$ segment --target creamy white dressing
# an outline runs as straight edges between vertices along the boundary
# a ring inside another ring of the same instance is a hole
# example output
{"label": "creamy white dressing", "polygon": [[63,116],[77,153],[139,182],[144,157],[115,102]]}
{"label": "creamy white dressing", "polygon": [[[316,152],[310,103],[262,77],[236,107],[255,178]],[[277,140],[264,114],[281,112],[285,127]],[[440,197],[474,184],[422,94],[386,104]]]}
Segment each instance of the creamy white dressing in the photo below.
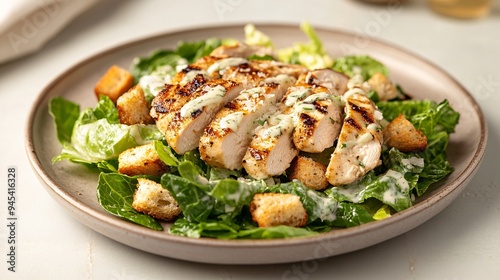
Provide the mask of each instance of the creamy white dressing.
{"label": "creamy white dressing", "polygon": [[348,200],[352,201],[354,203],[359,203],[364,195],[364,191],[366,187],[364,184],[352,184],[348,186],[350,187],[335,187],[333,190],[342,195],[348,198]]}
{"label": "creamy white dressing", "polygon": [[404,191],[409,190],[409,185],[407,180],[405,179],[403,174],[394,170],[390,169],[380,178],[380,182],[387,182],[390,184],[392,180],[390,178],[394,179],[396,184],[400,186],[400,188]]}
{"label": "creamy white dressing", "polygon": [[248,62],[246,59],[237,57],[232,57],[228,58],[225,58],[214,63],[206,70],[210,74],[216,73],[215,72],[224,70],[229,67],[240,65]]}
{"label": "creamy white dressing", "polygon": [[366,95],[366,92],[363,90],[359,88],[354,88],[350,89],[343,95],[344,101],[351,97],[351,96],[355,94],[359,94]]}
{"label": "creamy white dressing", "polygon": [[330,198],[326,197],[321,197],[317,195],[311,190],[307,190],[307,193],[309,197],[313,199],[318,203],[318,207],[314,207],[313,209],[314,211],[314,215],[318,217],[323,221],[334,221],[336,218],[336,213],[337,203],[331,203],[335,201]]}
{"label": "creamy white dressing", "polygon": [[[405,198],[404,191],[409,191],[409,185],[403,174],[394,170],[389,169],[384,175],[380,177],[380,182],[386,182],[389,188],[383,193],[383,200],[390,204],[395,204],[398,198]],[[402,191],[404,192],[398,191],[397,185]]]}
{"label": "creamy white dressing", "polygon": [[312,103],[316,101],[327,100],[332,100],[332,95],[326,92],[320,92],[322,93],[318,93],[310,95],[303,100],[302,102],[307,103]]}
{"label": "creamy white dressing", "polygon": [[226,90],[222,85],[218,85],[214,87],[210,87],[206,86],[204,89],[206,93],[190,101],[183,106],[180,111],[180,114],[183,118],[191,116],[191,114],[197,111],[202,109],[203,107],[210,106],[214,104],[219,104],[223,100]]}
{"label": "creamy white dressing", "polygon": [[383,119],[383,115],[381,111],[377,110],[374,111],[374,116],[375,120],[379,121]]}
{"label": "creamy white dressing", "polygon": [[185,74],[183,78],[180,82],[181,85],[185,85],[190,82],[193,81],[196,76],[200,74],[204,76],[206,79],[209,75],[208,72],[203,70],[193,70],[186,73]]}
{"label": "creamy white dressing", "polygon": [[369,124],[366,128],[367,128],[367,130],[374,132],[378,132],[380,130],[380,126],[379,125],[375,123],[373,123]]}
{"label": "creamy white dressing", "polygon": [[310,94],[310,89],[308,88],[299,88],[289,93],[285,100],[284,105],[288,107],[290,107],[294,106],[297,102],[305,97]]}
{"label": "creamy white dressing", "polygon": [[233,131],[237,131],[238,128],[244,116],[244,112],[236,112],[229,114],[224,117],[220,120],[220,127],[223,129],[230,129]]}
{"label": "creamy white dressing", "polygon": [[363,83],[365,82],[361,74],[355,74],[349,79],[347,85],[348,89],[352,89],[356,87],[362,87]]}
{"label": "creamy white dressing", "polygon": [[170,83],[171,79],[170,75],[163,76],[155,75],[146,75],[142,77],[141,77],[139,81],[139,84],[142,89],[146,92],[151,94],[151,95],[155,96],[162,90],[165,85],[166,84]]}
{"label": "creamy white dressing", "polygon": [[369,133],[364,133],[359,136],[358,137],[356,140],[356,144],[361,145],[363,145],[369,142],[374,139],[374,135],[368,132]]}
{"label": "creamy white dressing", "polygon": [[138,146],[139,145],[143,145],[148,143],[151,141],[145,141],[142,136],[140,130],[140,125],[132,125],[134,126],[130,126],[129,134],[134,138]]}
{"label": "creamy white dressing", "polygon": [[294,123],[291,115],[279,114],[268,119],[268,124],[273,126],[263,128],[260,132],[264,139],[265,138],[269,138],[273,137],[276,138],[282,135],[291,133],[293,131],[294,127]]}
{"label": "creamy white dressing", "polygon": [[181,71],[188,66],[188,62],[186,59],[182,58],[181,58],[177,61],[176,66],[177,64],[176,68],[176,72],[180,72]]}
{"label": "creamy white dressing", "polygon": [[406,168],[410,169],[416,166],[417,167],[424,167],[424,160],[423,158],[411,157],[407,159],[402,159],[402,163]]}
{"label": "creamy white dressing", "polygon": [[278,74],[278,75],[274,77],[270,77],[263,80],[262,83],[265,84],[272,83],[276,83],[281,85],[289,83],[293,83],[295,80],[295,78],[289,75],[285,74]]}

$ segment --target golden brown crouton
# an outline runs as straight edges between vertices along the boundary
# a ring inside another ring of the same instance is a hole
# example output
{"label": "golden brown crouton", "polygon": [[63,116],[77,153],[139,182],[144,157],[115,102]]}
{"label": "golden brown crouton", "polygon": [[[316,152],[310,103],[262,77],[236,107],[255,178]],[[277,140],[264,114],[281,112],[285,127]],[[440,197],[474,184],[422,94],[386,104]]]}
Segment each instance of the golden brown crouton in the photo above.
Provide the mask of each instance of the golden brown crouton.
{"label": "golden brown crouton", "polygon": [[152,123],[152,119],[149,113],[150,110],[149,105],[140,86],[136,85],[130,89],[122,95],[117,99],[117,107],[120,123],[128,125],[139,124],[148,124]]}
{"label": "golden brown crouton", "polygon": [[151,180],[143,178],[138,178],[137,190],[134,193],[132,207],[137,211],[151,216],[158,219],[169,221],[176,219],[181,214],[181,209],[177,202],[168,190],[164,188],[159,184]]}
{"label": "golden brown crouton", "polygon": [[106,95],[115,103],[120,95],[124,93],[132,87],[134,82],[134,79],[130,72],[126,70],[115,65],[112,65],[107,71],[100,79],[95,86],[94,91],[98,99],[102,95]]}
{"label": "golden brown crouton", "polygon": [[153,142],[148,144],[139,146],[131,148],[126,150],[120,154],[118,159],[119,163],[118,168],[119,173],[125,174],[130,176],[139,175],[148,175],[159,176],[169,171],[168,166],[163,163],[159,157],[154,147]]}
{"label": "golden brown crouton", "polygon": [[302,156],[299,156],[294,159],[288,172],[288,177],[293,180],[294,179],[298,180],[307,187],[314,190],[322,190],[326,188],[329,184],[325,176],[326,168],[323,164],[317,162],[310,158]]}
{"label": "golden brown crouton", "polygon": [[390,147],[394,147],[403,152],[417,152],[424,151],[427,146],[427,139],[425,135],[421,131],[416,129],[411,122],[406,119],[401,113],[400,115],[390,122],[384,130],[383,133],[384,143]]}
{"label": "golden brown crouton", "polygon": [[264,193],[262,194],[255,194],[250,205],[250,210],[253,220],[261,227],[268,227],[280,225],[284,225],[296,227],[300,227],[305,226],[308,218],[307,213],[298,196],[292,194],[270,193]]}
{"label": "golden brown crouton", "polygon": [[376,72],[367,82],[371,87],[372,89],[376,91],[381,101],[382,100],[390,100],[397,97],[397,90],[393,83],[389,80],[386,76],[379,72]]}

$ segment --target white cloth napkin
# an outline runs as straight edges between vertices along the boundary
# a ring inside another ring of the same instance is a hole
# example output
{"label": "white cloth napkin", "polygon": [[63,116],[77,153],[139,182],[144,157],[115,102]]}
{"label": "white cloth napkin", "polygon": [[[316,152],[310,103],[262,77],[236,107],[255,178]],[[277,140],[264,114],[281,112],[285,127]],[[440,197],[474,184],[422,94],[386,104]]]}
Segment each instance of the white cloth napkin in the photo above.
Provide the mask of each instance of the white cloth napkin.
{"label": "white cloth napkin", "polygon": [[0,0],[0,63],[2,63],[39,50],[45,43],[65,27],[72,20],[81,13],[96,3],[98,0]]}

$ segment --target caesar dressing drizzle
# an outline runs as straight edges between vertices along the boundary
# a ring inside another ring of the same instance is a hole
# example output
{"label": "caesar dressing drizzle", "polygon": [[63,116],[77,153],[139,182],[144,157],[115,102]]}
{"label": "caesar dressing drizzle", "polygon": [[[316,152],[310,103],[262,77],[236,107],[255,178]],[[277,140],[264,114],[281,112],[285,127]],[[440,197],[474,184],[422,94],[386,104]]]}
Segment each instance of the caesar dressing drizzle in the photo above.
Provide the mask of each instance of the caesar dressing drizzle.
{"label": "caesar dressing drizzle", "polygon": [[231,57],[229,58],[225,58],[216,62],[210,66],[207,70],[207,71],[210,75],[218,71],[221,71],[229,67],[234,66],[240,65],[248,62],[246,59],[237,57]]}
{"label": "caesar dressing drizzle", "polygon": [[222,85],[218,85],[214,87],[210,87],[206,86],[203,90],[207,92],[206,93],[190,101],[183,106],[180,111],[180,114],[183,118],[191,116],[195,112],[202,109],[207,106],[211,106],[211,105],[220,103],[223,99],[226,92],[226,90]]}

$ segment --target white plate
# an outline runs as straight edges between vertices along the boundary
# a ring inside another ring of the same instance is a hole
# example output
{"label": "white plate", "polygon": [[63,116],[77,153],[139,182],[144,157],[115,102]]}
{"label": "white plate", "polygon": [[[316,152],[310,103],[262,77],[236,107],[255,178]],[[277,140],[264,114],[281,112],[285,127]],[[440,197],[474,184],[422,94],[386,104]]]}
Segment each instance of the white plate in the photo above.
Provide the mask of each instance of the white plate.
{"label": "white plate", "polygon": [[[50,160],[60,152],[61,147],[57,140],[51,117],[48,113],[48,100],[54,96],[62,96],[81,104],[82,108],[94,106],[96,102],[92,87],[112,63],[128,68],[134,57],[146,55],[153,50],[163,48],[174,48],[179,40],[190,41],[212,37],[225,38],[229,37],[243,39],[243,25],[210,27],[179,31],[134,41],[95,55],[77,64],[66,71],[42,90],[32,109],[27,128],[26,141],[26,150],[33,169],[50,195],[80,222],[100,233],[122,243],[154,254],[191,261],[224,264],[263,264],[292,262],[337,255],[367,247],[394,237],[410,230],[425,222],[449,205],[462,191],[478,168],[485,149],[487,136],[486,122],[478,105],[470,94],[455,80],[433,64],[406,51],[379,41],[368,41],[353,34],[320,28],[316,29],[328,52],[334,56],[358,53],[368,54],[386,64],[391,69],[391,79],[398,83],[415,98],[429,98],[439,102],[446,98],[461,115],[460,122],[451,138],[448,149],[450,161],[456,169],[449,177],[432,187],[428,193],[416,200],[415,205],[384,220],[346,229],[339,229],[312,237],[272,240],[221,240],[204,238],[196,239],[170,235],[166,229],[162,232],[154,231],[110,215],[101,208],[96,197],[97,174],[80,165],[64,162],[53,165]],[[256,26],[270,36],[278,47],[284,47],[307,39],[297,26],[279,25],[260,25]]]}

